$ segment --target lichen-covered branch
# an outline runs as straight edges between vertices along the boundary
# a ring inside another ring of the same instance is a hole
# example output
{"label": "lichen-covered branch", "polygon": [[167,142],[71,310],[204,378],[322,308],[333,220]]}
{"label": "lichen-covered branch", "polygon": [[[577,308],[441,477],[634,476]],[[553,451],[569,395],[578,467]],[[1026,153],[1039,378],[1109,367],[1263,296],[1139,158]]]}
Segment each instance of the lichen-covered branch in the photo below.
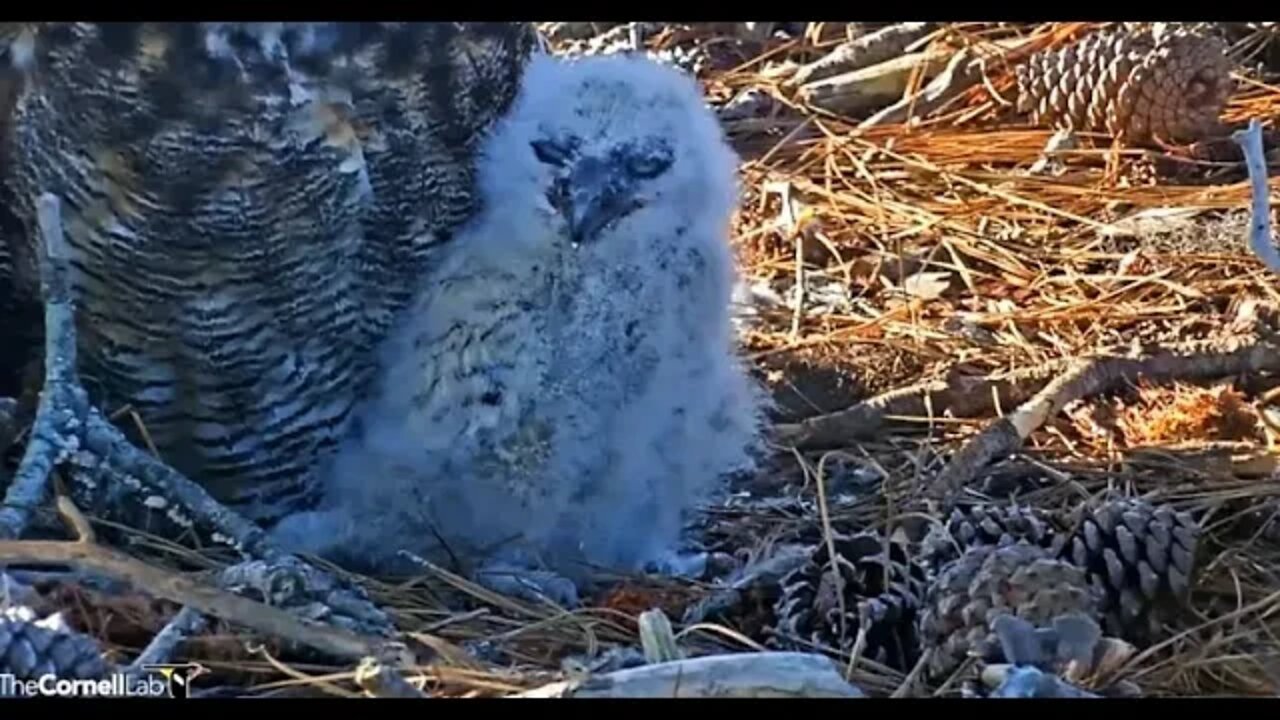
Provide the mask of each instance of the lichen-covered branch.
{"label": "lichen-covered branch", "polygon": [[56,196],[46,193],[38,199],[38,225],[43,253],[40,257],[42,291],[45,297],[45,382],[36,417],[23,457],[6,494],[4,507],[0,509],[0,539],[17,538],[23,534],[35,510],[49,500],[49,477],[56,464],[78,449],[76,430],[89,409],[87,397],[76,378],[76,338],[74,324],[74,304],[70,286],[70,260],[61,220],[60,202]]}
{"label": "lichen-covered branch", "polygon": [[193,609],[273,636],[290,640],[334,656],[358,661],[369,655],[382,655],[387,641],[383,638],[367,638],[344,629],[307,623],[284,610],[201,583],[184,576],[153,567],[104,546],[80,542],[36,541],[0,541],[0,564],[51,564],[66,565],[115,577],[154,596],[180,603]]}

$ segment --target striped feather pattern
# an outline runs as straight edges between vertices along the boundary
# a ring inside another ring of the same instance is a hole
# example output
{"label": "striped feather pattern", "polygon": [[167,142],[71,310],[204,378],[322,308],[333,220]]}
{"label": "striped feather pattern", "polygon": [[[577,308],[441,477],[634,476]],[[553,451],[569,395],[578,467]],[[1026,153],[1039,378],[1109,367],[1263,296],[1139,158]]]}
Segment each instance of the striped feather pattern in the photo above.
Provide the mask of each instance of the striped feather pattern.
{"label": "striped feather pattern", "polygon": [[319,456],[334,444],[374,365],[373,348],[410,297],[414,280],[430,267],[440,246],[473,211],[473,145],[510,102],[534,39],[532,28],[518,24],[398,23],[115,23],[43,25],[36,30],[29,86],[14,108],[7,184],[25,233],[12,247],[18,283],[27,295],[36,291],[33,197],[45,189],[62,195],[79,293],[82,370],[109,408],[128,402],[139,412],[164,459],[252,517],[266,520],[307,503],[316,492],[310,475]]}

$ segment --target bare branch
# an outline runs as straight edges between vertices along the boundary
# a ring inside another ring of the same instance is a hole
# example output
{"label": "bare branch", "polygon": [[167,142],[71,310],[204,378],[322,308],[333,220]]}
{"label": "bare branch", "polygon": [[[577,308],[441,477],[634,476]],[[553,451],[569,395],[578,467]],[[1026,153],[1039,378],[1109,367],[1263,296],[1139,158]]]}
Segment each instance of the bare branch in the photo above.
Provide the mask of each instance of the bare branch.
{"label": "bare branch", "polygon": [[133,662],[124,671],[133,674],[144,672],[143,666],[170,662],[179,645],[189,636],[202,631],[208,620],[198,612],[188,607],[184,607],[174,617],[152,640]]}
{"label": "bare branch", "polygon": [[874,65],[904,54],[908,47],[933,31],[937,24],[932,22],[905,22],[888,26],[841,44],[822,58],[800,68],[786,83],[796,87]]}
{"label": "bare branch", "polygon": [[1264,153],[1260,123],[1256,118],[1251,120],[1246,129],[1234,132],[1232,137],[1242,149],[1251,186],[1251,222],[1247,242],[1254,254],[1274,272],[1280,273],[1280,255],[1275,246],[1271,231],[1268,172]]}
{"label": "bare branch", "polygon": [[806,419],[799,423],[777,425],[774,431],[777,441],[803,449],[839,447],[850,439],[872,439],[885,426],[888,415],[924,417],[929,414],[957,417],[971,417],[991,412],[999,401],[1001,407],[1013,406],[1029,399],[1066,366],[1064,362],[1031,369],[1001,378],[985,378],[957,376],[890,391],[858,403],[846,409]]}
{"label": "bare branch", "polygon": [[1112,391],[1141,378],[1161,384],[1181,380],[1202,380],[1252,372],[1280,370],[1280,353],[1271,345],[1254,344],[1229,352],[1182,355],[1166,352],[1145,358],[1100,357],[1078,363],[1065,374],[1047,385],[1033,398],[1005,417],[992,423],[954,454],[929,490],[934,499],[953,500],[960,489],[975,478],[992,461],[1016,451],[1029,435],[1073,401]]}

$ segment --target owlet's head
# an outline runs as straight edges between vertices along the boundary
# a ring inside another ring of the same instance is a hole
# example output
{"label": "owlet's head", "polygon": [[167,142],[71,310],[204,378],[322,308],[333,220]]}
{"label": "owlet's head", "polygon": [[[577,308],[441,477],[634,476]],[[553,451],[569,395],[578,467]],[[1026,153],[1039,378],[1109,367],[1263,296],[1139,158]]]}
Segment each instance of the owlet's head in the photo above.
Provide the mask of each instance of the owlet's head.
{"label": "owlet's head", "polygon": [[564,221],[568,237],[577,245],[606,241],[611,232],[628,222],[673,221],[697,215],[727,221],[737,199],[736,160],[694,80],[680,71],[643,57],[614,55],[570,60],[541,55],[533,57],[524,77],[522,89],[508,117],[496,129],[487,147],[479,184],[490,199],[530,198],[542,211]]}

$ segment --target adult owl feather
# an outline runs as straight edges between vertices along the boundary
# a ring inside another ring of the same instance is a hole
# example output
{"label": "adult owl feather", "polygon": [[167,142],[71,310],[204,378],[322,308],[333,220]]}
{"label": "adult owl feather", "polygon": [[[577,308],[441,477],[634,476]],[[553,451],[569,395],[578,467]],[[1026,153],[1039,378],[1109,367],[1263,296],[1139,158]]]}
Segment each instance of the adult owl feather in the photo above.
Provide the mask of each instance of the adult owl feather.
{"label": "adult owl feather", "polygon": [[481,148],[479,187],[487,209],[456,238],[439,270],[425,276],[414,302],[385,345],[378,390],[358,412],[359,427],[334,457],[321,510],[284,519],[276,536],[287,545],[375,569],[395,567],[398,551],[472,558],[477,566],[505,564],[551,572],[579,583],[595,569],[636,570],[675,558],[689,512],[714,496],[728,474],[752,468],[759,436],[762,396],[737,357],[729,307],[736,272],[727,233],[737,200],[736,161],[693,79],[674,69],[640,57],[601,57],[572,61],[539,54],[528,66],[517,102]]}
{"label": "adult owl feather", "polygon": [[0,30],[8,81],[20,85],[5,134],[4,204],[10,205],[21,230],[6,234],[17,298],[38,298],[34,199],[44,191],[60,196],[72,252],[81,366],[88,387],[109,410],[127,403],[138,412],[163,459],[251,518],[267,521],[315,500],[315,466],[340,435],[375,363],[374,349],[455,230],[476,211],[473,149],[487,127],[507,110],[536,37],[530,25],[515,23],[307,23],[79,23],[7,24]]}

